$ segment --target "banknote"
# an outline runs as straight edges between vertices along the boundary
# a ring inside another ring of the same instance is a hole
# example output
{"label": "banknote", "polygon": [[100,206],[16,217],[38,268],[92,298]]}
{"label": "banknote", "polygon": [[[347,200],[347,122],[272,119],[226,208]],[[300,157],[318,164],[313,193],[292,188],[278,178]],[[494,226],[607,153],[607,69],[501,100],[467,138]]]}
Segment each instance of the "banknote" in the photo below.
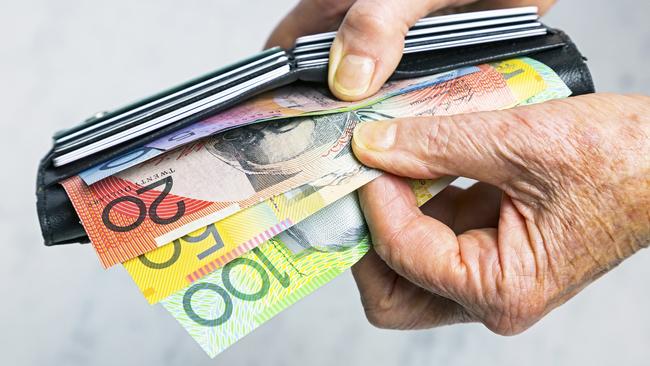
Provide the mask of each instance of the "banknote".
{"label": "banknote", "polygon": [[513,107],[528,99],[537,95],[547,89],[547,83],[544,78],[531,63],[532,59],[526,58],[517,58],[503,61],[491,64],[505,79],[510,89],[514,94],[517,101]]}
{"label": "banknote", "polygon": [[[249,240],[237,246],[245,238],[255,235],[259,236],[257,231],[245,231],[255,225],[240,225],[239,222],[256,221],[250,216],[252,220],[239,220],[240,214],[236,214],[217,223],[220,234],[215,238],[208,233],[212,228],[201,230],[184,238],[175,240],[172,245],[166,245],[124,263],[131,276],[150,303],[154,303],[193,282],[204,275],[220,267],[229,260],[261,242]],[[481,78],[479,73],[456,79],[398,96],[392,99],[406,98],[413,105],[412,110],[416,112],[425,100],[429,113],[440,114],[459,113],[480,110],[506,108],[514,103],[513,94],[507,88],[504,78],[488,67]],[[281,215],[276,221],[268,222],[264,220],[265,225],[259,225],[258,229],[266,230],[266,225],[274,225],[274,233],[288,229],[290,224],[278,225]],[[409,108],[402,108],[391,113],[390,118],[408,116]],[[220,250],[205,256],[196,255],[218,244]],[[348,185],[343,187],[349,190],[338,188],[339,197],[355,189]],[[307,216],[293,215],[291,225]],[[375,177],[376,173],[371,176],[365,173],[364,183]],[[165,265],[150,266],[151,261],[157,263],[161,262]],[[237,240],[233,240],[230,232],[234,229]],[[467,90],[482,89],[469,95]],[[256,210],[255,205],[247,210]],[[482,84],[491,85],[487,89]],[[415,99],[409,94],[417,94]],[[236,225],[226,224],[235,221]],[[379,112],[386,114],[380,107]],[[362,110],[352,112],[360,114]],[[360,163],[358,169],[364,168]]]}
{"label": "banknote", "polygon": [[[183,148],[184,154],[170,154],[109,177],[90,186],[86,185],[78,176],[65,180],[63,184],[104,266],[109,266],[138,256],[224,218],[254,204],[324,176],[347,175],[360,166],[350,152],[349,143],[353,129],[359,121],[359,113],[346,112],[329,115],[273,121],[242,127],[210,137]],[[477,110],[490,110],[515,103],[514,96],[501,76],[493,67],[482,65],[479,72],[471,73],[460,78],[434,83],[427,90],[443,84],[445,90],[454,86],[453,80],[476,79],[468,84],[486,91],[473,96],[470,104],[461,98],[447,104],[448,99],[457,98],[452,91],[444,93],[440,103],[452,106],[470,106]]]}
{"label": "banknote", "polygon": [[523,102],[519,103],[519,105],[528,105],[540,103],[554,99],[559,99],[568,97],[572,95],[572,92],[557,74],[555,71],[543,63],[531,58],[523,58],[522,60],[533,67],[544,80],[547,86],[543,91],[531,97]]}
{"label": "banknote", "polygon": [[380,175],[379,171],[359,165],[358,170],[350,172],[349,176],[340,176],[324,177],[278,196],[273,197],[262,203],[255,205],[149,252],[124,262],[123,265],[147,300],[153,304],[194,282],[281,232],[288,229],[319,210],[329,205]]}
{"label": "banknote", "polygon": [[345,250],[329,252],[307,251],[294,256],[281,240],[273,239],[256,248],[201,279],[200,281],[162,301],[163,306],[173,315],[211,357],[215,356],[226,348],[264,323],[281,311],[337,276],[357,262],[369,250],[368,242],[366,238]]}
{"label": "banknote", "polygon": [[271,91],[223,112],[163,137],[159,139],[99,164],[81,173],[80,177],[89,185],[172,150],[178,147],[198,140],[204,137],[245,125],[274,119],[292,117],[345,112],[375,103],[405,93],[466,75],[478,71],[477,67],[465,67],[438,75],[395,81],[386,83],[378,93],[364,100],[353,102],[343,102],[333,98],[325,86],[301,83]]}
{"label": "banknote", "polygon": [[[444,84],[444,87],[434,87],[421,89],[416,91],[360,108],[355,110],[361,121],[372,121],[402,117],[439,116],[511,108],[547,89],[546,81],[526,59],[522,58],[503,61],[492,65],[496,72],[490,73],[481,73],[482,78],[474,77],[466,77],[455,79]],[[498,85],[500,88],[484,88],[486,84]],[[482,101],[492,101],[492,105],[488,106],[483,102],[476,103],[477,100]],[[557,74],[554,79],[549,74],[549,80],[558,80]]]}

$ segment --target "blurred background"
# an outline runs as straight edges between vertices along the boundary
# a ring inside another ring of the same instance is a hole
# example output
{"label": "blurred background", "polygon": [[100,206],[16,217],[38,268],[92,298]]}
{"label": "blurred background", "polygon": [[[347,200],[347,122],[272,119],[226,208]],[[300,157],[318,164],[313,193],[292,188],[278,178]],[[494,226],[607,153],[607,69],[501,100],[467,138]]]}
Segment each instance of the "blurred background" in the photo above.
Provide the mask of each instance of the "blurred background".
{"label": "blurred background", "polygon": [[[218,1],[116,0],[106,2],[74,0],[0,1],[0,168],[2,173],[0,207],[0,365],[204,365],[225,364],[304,365],[356,364],[375,365],[465,365],[470,364],[519,365],[648,365],[650,361],[650,251],[641,252],[591,286],[522,335],[507,338],[494,335],[480,325],[463,325],[425,331],[398,332],[375,329],[367,323],[358,300],[358,293],[349,272],[282,313],[211,361],[180,325],[160,306],[149,306],[122,267],[104,271],[90,246],[71,245],[51,248],[43,247],[35,211],[34,185],[37,162],[49,148],[51,134],[99,111],[110,109],[257,52],[276,23],[294,4],[293,0]],[[650,93],[650,28],[648,21],[650,2],[629,0],[563,0],[544,20],[547,24],[567,30],[588,58],[599,91]]]}

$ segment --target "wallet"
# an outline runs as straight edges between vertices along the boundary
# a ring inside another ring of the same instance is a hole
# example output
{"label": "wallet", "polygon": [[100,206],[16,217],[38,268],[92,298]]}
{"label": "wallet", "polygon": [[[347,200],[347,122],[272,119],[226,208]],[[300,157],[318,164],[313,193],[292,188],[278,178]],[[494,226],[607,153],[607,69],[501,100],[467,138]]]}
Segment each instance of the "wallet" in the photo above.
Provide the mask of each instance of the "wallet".
{"label": "wallet", "polygon": [[[71,243],[87,243],[88,238],[72,205],[59,182],[149,142],[218,113],[261,93],[297,82],[327,83],[327,69],[330,45],[336,33],[331,32],[299,38],[292,49],[271,48],[246,59],[113,111],[99,113],[73,128],[53,134],[53,147],[39,163],[36,187],[37,211],[44,241],[47,246]],[[521,8],[442,16],[422,19],[407,33],[402,59],[390,79],[395,80],[426,76],[459,68],[525,56],[538,60],[553,69],[571,90],[573,96],[595,92],[593,82],[585,59],[568,36],[560,30],[547,27],[538,21],[537,10],[534,6]]]}

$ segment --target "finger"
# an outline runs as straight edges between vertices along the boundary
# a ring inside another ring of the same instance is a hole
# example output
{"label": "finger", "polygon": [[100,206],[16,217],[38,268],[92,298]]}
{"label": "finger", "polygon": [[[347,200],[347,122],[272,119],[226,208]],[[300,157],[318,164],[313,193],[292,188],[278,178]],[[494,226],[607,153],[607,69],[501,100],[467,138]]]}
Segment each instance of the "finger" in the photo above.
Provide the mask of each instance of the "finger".
{"label": "finger", "polygon": [[279,46],[285,48],[289,48],[293,46],[296,39],[301,36],[334,30],[337,28],[346,12],[356,0],[301,0],[278,25],[271,34],[266,43],[265,48],[270,48],[275,46]]}
{"label": "finger", "polygon": [[359,262],[352,267],[352,272],[359,290],[364,311],[369,321],[374,325],[381,328],[400,329],[420,329],[462,322],[472,321],[463,309],[457,303],[429,292],[409,282],[398,275],[371,249]]}
{"label": "finger", "polygon": [[338,31],[330,51],[328,78],[329,85],[333,94],[340,99],[349,101],[362,99],[375,93],[393,72],[401,58],[404,44],[404,38],[408,30],[416,21],[430,12],[443,6],[450,1],[432,0],[358,0],[348,11]]}
{"label": "finger", "polygon": [[360,203],[370,230],[374,249],[381,258],[395,271],[413,282],[442,296],[450,297],[454,294],[447,290],[448,283],[457,282],[457,277],[462,276],[464,269],[460,261],[458,246],[454,232],[444,224],[423,214],[416,206],[415,198],[409,186],[403,179],[390,175],[384,175],[361,188],[359,192]]}
{"label": "finger", "polygon": [[363,187],[359,194],[361,205],[370,230],[375,252],[396,272],[411,281],[441,296],[455,301],[468,309],[480,291],[482,279],[491,279],[500,277],[496,229],[472,230],[457,237],[451,229],[442,223],[430,217],[423,215],[416,206],[415,198],[407,183],[403,179],[389,175],[384,175]]}
{"label": "finger", "polygon": [[368,253],[361,258],[356,264],[352,266],[351,271],[359,289],[362,303],[365,309],[370,309],[375,307],[367,303],[368,299],[384,299],[389,297],[392,291],[392,285],[399,276],[380,259],[371,247]]}
{"label": "finger", "polygon": [[[445,175],[470,177],[503,188],[502,184],[512,177],[520,176],[524,169],[521,159],[523,155],[543,139],[544,129],[552,129],[552,123],[543,124],[562,111],[556,105],[548,104],[502,111],[473,113],[441,117],[425,117],[398,119],[389,121],[371,122],[358,125],[354,131],[352,145],[355,155],[365,164],[401,176],[422,179],[434,179]],[[548,146],[548,139],[543,143]]]}

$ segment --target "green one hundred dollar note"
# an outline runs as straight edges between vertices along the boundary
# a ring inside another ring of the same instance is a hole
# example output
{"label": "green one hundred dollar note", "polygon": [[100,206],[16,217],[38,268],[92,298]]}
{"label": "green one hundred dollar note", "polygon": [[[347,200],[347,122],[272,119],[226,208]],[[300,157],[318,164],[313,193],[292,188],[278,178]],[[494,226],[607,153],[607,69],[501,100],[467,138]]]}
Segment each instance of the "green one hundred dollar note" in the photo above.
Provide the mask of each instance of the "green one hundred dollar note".
{"label": "green one hundred dollar note", "polygon": [[304,297],[343,272],[355,263],[368,251],[369,244],[365,236],[344,250],[329,252],[309,251],[293,254],[280,239],[272,239],[224,266],[193,285],[173,295],[162,301],[163,306],[174,316],[210,356],[213,357],[284,309]]}

